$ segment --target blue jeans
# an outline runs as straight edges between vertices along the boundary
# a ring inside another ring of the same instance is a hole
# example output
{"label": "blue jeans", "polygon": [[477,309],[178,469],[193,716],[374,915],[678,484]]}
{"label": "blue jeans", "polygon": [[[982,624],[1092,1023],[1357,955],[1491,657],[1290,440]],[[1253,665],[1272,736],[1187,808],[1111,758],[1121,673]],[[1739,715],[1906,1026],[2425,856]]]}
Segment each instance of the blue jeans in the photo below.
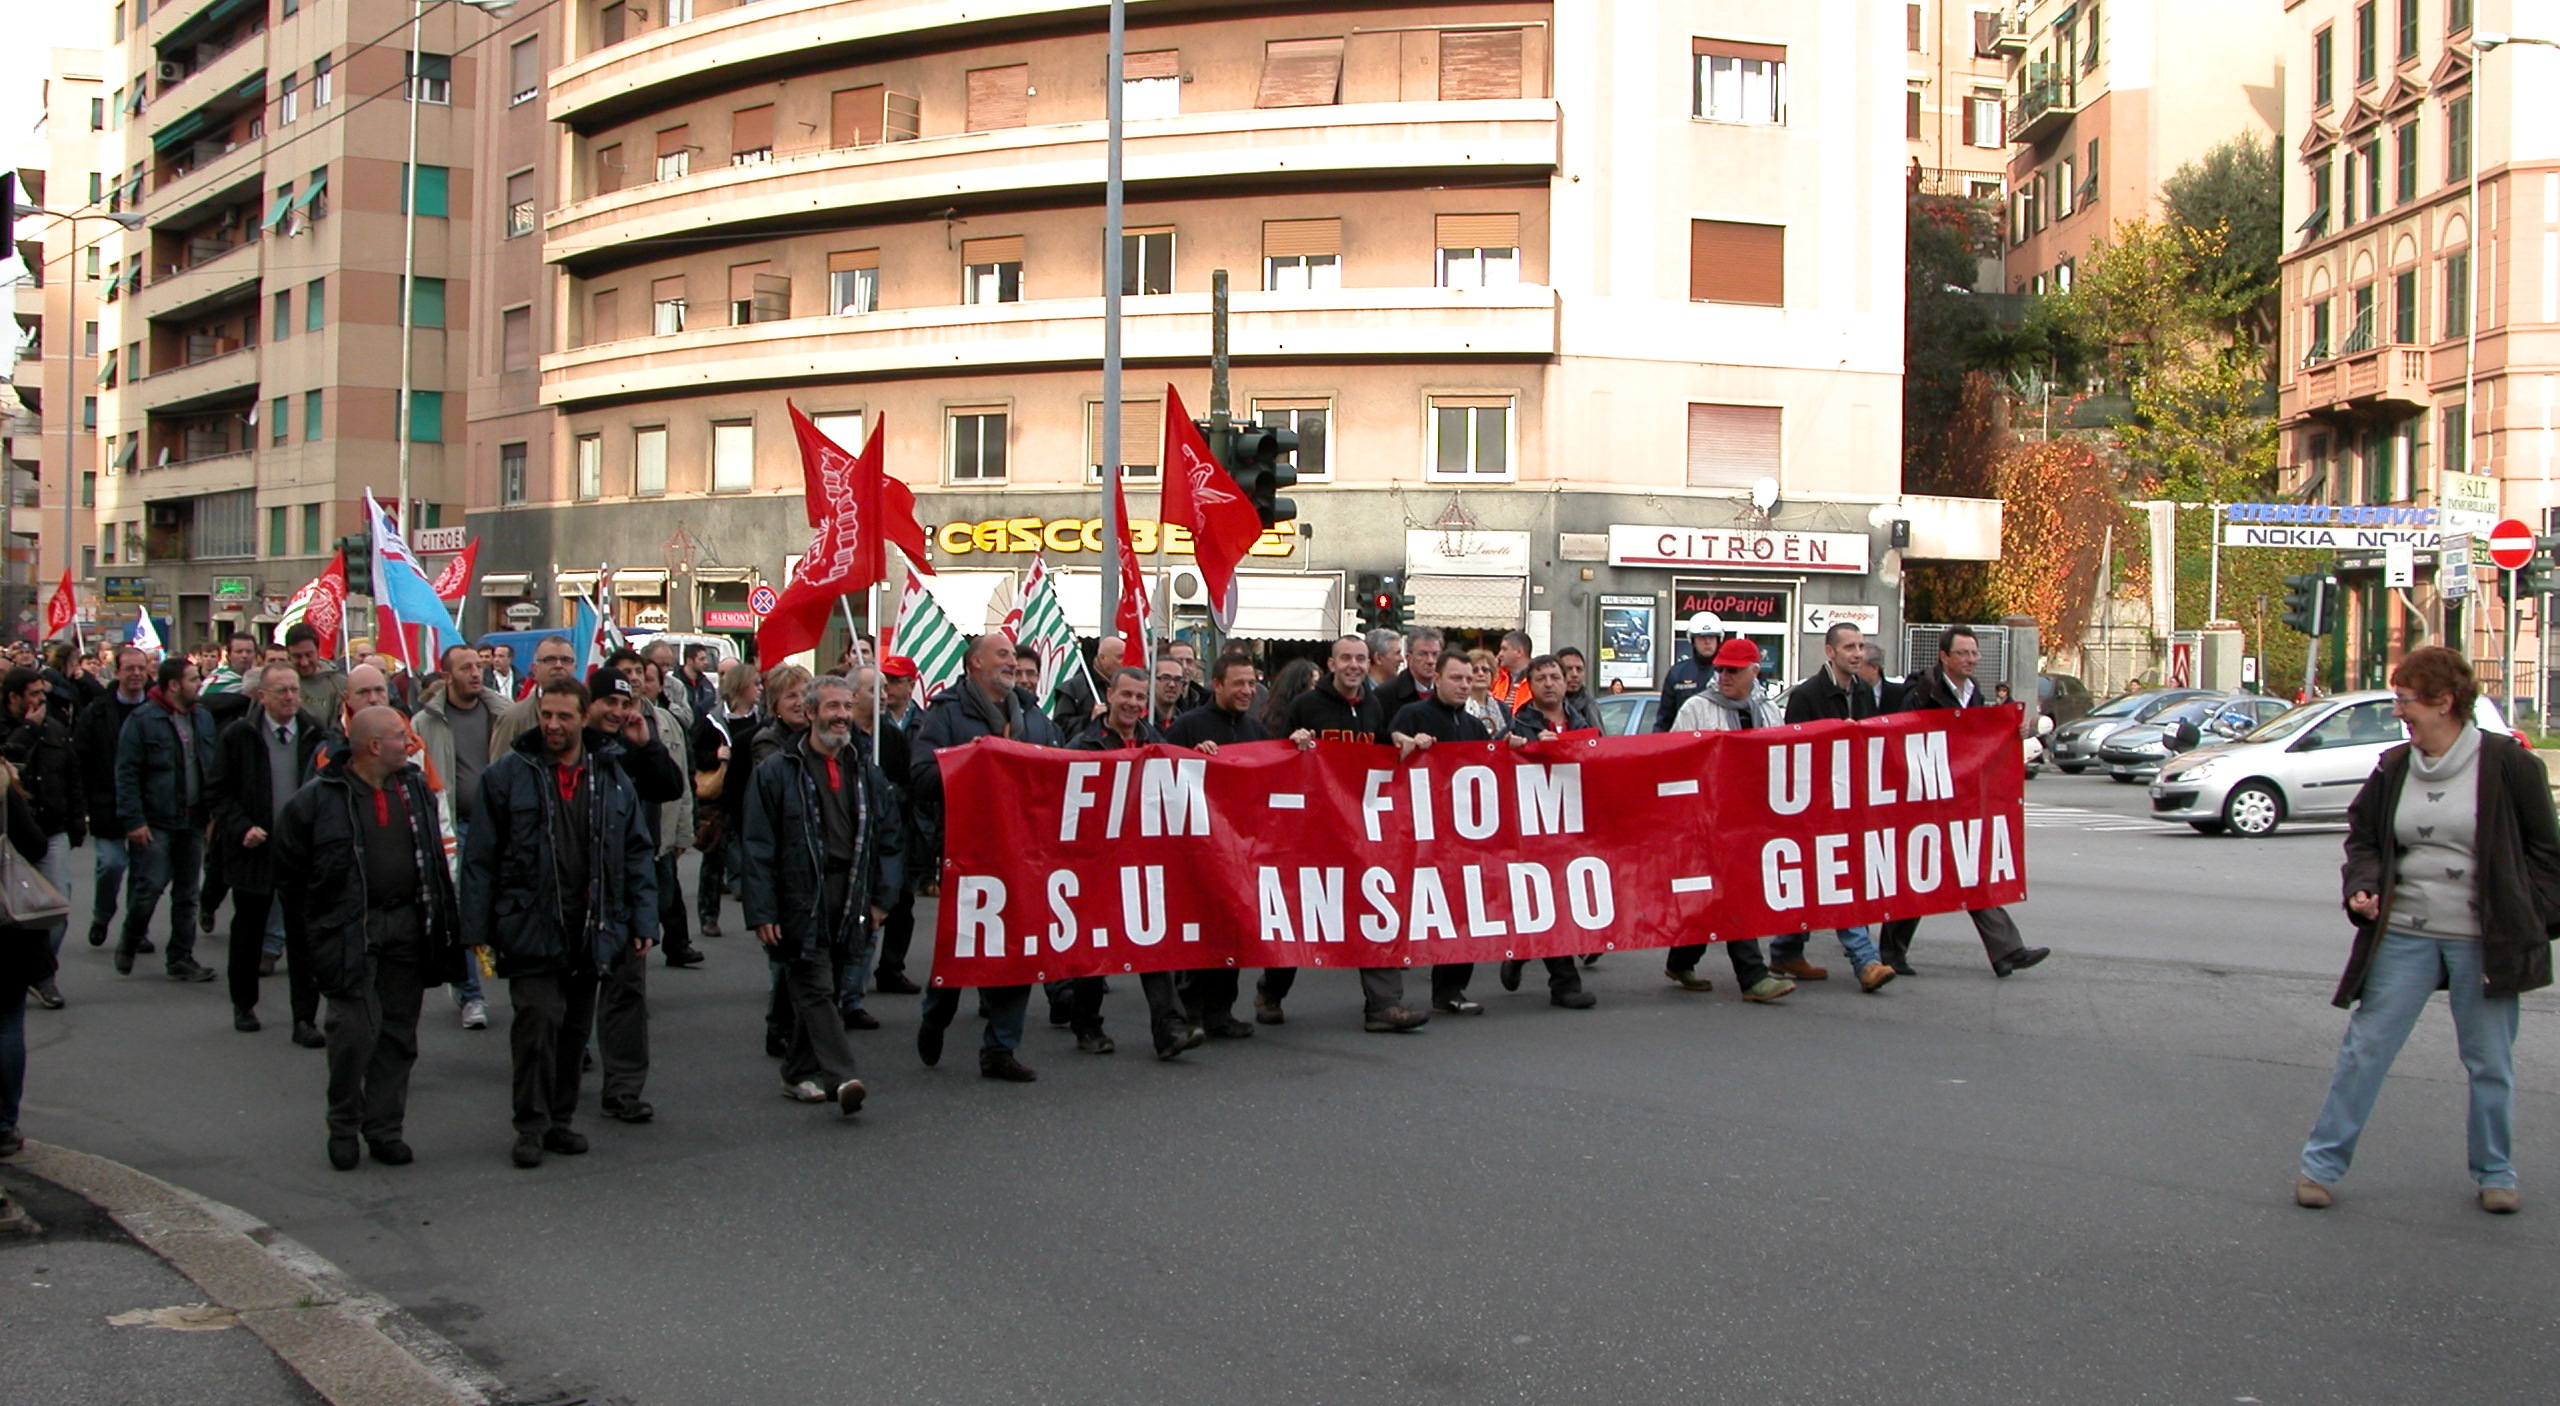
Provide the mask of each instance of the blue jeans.
{"label": "blue jeans", "polygon": [[[1881,959],[1869,927],[1862,925],[1835,931],[1851,962],[1860,969]],[[1803,960],[1810,934],[1805,931],[1772,939],[1768,958],[1773,964]]]}
{"label": "blue jeans", "polygon": [[[128,867],[128,842],[122,833],[109,834],[102,830],[93,832],[89,841],[94,851],[92,932],[103,933],[116,915]],[[110,827],[115,821],[111,814],[105,821]]]}
{"label": "blue jeans", "polygon": [[[982,1058],[1019,1049],[1030,1005],[1029,985],[986,988],[980,995],[988,1016],[980,1050]],[[936,1028],[947,1028],[957,1018],[962,988],[934,985],[926,990],[921,1003],[922,1024]]]}
{"label": "blue jeans", "polygon": [[[466,952],[462,964],[464,975],[461,980],[450,984],[457,1009],[471,1002],[484,1000],[482,981],[476,955]],[[468,822],[457,820],[455,824],[456,851],[458,854],[468,831]],[[277,942],[281,941],[280,925],[276,934]]]}
{"label": "blue jeans", "polygon": [[150,844],[129,847],[127,874],[128,896],[121,945],[129,949],[143,940],[164,891],[170,893],[172,931],[163,952],[166,966],[172,970],[193,961],[205,836],[191,825],[173,829],[152,828]]}
{"label": "blue jeans", "polygon": [[2479,942],[2442,940],[2391,930],[2379,943],[2343,1039],[2328,1093],[2301,1158],[2301,1175],[2326,1186],[2344,1176],[2388,1071],[2441,978],[2447,980],[2460,1057],[2469,1076],[2468,1159],[2472,1176],[2483,1188],[2513,1188],[2517,1182],[2510,1158],[2513,1093],[2513,1043],[2518,1030],[2520,1003],[2516,997],[2490,998],[2482,990],[2482,954]]}
{"label": "blue jeans", "polygon": [[[71,836],[66,832],[49,835],[46,852],[39,864],[40,873],[67,899],[72,891],[70,870]],[[69,917],[68,912],[52,926],[51,947],[58,956],[68,931]]]}
{"label": "blue jeans", "polygon": [[858,930],[847,943],[845,951],[835,970],[835,996],[839,1011],[847,1015],[864,1010],[864,997],[872,962],[879,943],[879,927],[871,922],[866,914]]}

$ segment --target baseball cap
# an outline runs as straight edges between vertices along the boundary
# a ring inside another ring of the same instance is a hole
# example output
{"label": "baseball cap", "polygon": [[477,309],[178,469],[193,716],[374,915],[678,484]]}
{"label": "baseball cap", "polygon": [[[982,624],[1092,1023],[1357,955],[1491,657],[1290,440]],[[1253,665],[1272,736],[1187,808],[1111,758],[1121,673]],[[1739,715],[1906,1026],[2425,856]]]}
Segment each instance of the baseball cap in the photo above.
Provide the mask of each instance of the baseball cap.
{"label": "baseball cap", "polygon": [[1693,635],[1703,633],[1720,635],[1725,633],[1725,626],[1718,614],[1711,612],[1699,612],[1690,616],[1684,627],[1684,633]]}
{"label": "baseball cap", "polygon": [[1713,658],[1712,665],[1717,668],[1750,667],[1756,669],[1762,662],[1761,651],[1757,645],[1746,639],[1737,636],[1723,642]]}
{"label": "baseball cap", "polygon": [[600,665],[590,670],[586,681],[591,698],[600,698],[609,694],[618,694],[624,697],[636,697],[636,691],[631,682],[616,669]]}
{"label": "baseball cap", "polygon": [[914,679],[920,677],[920,669],[910,657],[895,654],[882,657],[879,665],[880,673],[889,678]]}

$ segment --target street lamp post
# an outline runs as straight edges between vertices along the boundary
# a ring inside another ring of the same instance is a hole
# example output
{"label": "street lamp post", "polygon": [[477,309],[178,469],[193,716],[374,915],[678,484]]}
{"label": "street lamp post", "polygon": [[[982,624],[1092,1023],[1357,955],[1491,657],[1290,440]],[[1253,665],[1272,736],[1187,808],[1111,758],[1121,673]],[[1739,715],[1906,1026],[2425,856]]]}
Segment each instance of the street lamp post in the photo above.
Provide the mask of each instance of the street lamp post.
{"label": "street lamp post", "polygon": [[[119,212],[63,212],[20,205],[11,210],[12,222],[19,216],[34,214],[62,220],[71,228],[71,247],[64,255],[65,317],[61,333],[66,373],[64,392],[60,408],[65,428],[65,458],[62,477],[65,520],[63,543],[66,571],[71,568],[76,547],[77,490],[75,472],[78,403],[76,349],[72,340],[72,327],[76,320],[76,302],[72,291],[76,286],[75,257],[79,249],[79,222],[84,219],[105,220],[129,231],[141,227],[144,221],[138,214]],[[0,492],[0,541],[6,541],[12,526],[15,500],[5,492]]]}

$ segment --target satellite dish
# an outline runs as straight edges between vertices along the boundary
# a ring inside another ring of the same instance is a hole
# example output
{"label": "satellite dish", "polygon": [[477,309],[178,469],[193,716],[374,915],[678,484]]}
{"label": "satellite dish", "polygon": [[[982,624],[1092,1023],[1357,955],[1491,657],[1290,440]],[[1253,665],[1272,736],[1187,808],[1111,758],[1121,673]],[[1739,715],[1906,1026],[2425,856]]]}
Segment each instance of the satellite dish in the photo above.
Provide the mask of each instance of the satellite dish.
{"label": "satellite dish", "polygon": [[1751,503],[1758,509],[1765,513],[1773,508],[1779,500],[1779,484],[1775,478],[1764,476],[1754,483],[1751,490]]}

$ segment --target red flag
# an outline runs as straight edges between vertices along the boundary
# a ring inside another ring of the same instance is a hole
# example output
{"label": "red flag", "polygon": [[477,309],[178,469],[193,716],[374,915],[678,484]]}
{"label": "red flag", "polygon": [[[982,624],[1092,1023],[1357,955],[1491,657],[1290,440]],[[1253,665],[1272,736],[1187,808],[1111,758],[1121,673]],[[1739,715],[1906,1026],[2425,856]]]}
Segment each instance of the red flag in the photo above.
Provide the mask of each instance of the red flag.
{"label": "red flag", "polygon": [[883,419],[875,419],[860,455],[849,454],[790,404],[791,418],[803,461],[805,510],[815,532],[795,575],[757,630],[758,656],[769,661],[814,648],[823,636],[828,612],[838,598],[882,580],[886,574],[886,545],[896,543],[916,571],[932,575],[911,489],[886,473],[883,464]]}
{"label": "red flag", "polygon": [[50,637],[71,629],[76,622],[78,606],[73,571],[66,566],[60,584],[48,603],[46,613],[46,637]]}
{"label": "red flag", "polygon": [[1152,668],[1152,657],[1149,649],[1152,621],[1151,603],[1142,570],[1131,546],[1129,517],[1120,476],[1112,475],[1112,490],[1117,526],[1119,569],[1119,597],[1114,625],[1124,640],[1124,665],[1128,667]]}
{"label": "red flag", "polygon": [[433,583],[433,589],[438,598],[450,604],[457,603],[466,596],[475,568],[479,539],[473,538],[462,552],[447,564]]}
{"label": "red flag", "polygon": [[315,631],[320,652],[325,658],[337,654],[339,632],[342,627],[347,586],[345,570],[345,551],[340,549],[320,575],[300,588],[291,599],[276,632],[278,641],[295,623],[310,624]]}
{"label": "red flag", "polygon": [[1214,459],[1203,436],[1184,408],[1174,387],[1167,385],[1162,508],[1163,522],[1182,526],[1192,533],[1195,558],[1219,629],[1230,628],[1234,598],[1234,571],[1263,531],[1258,513],[1229,473]]}

